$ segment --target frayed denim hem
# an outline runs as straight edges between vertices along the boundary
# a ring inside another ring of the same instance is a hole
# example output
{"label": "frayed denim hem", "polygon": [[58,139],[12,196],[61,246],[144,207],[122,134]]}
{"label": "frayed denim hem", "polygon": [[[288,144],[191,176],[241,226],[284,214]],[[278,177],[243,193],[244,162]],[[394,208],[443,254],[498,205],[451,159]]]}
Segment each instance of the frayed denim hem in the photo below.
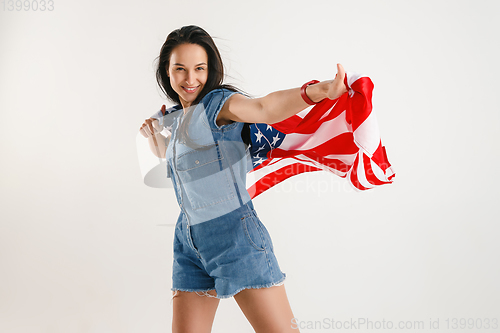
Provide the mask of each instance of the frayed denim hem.
{"label": "frayed denim hem", "polygon": [[269,288],[275,286],[279,286],[283,285],[286,279],[286,273],[283,273],[283,278],[277,282],[270,283],[262,285],[254,286],[248,286],[240,288],[231,294],[225,295],[217,295],[215,296],[208,293],[211,290],[215,290],[215,288],[211,288],[202,290],[187,289],[175,288],[171,288],[172,291],[175,291],[171,299],[171,304],[174,297],[177,295],[178,291],[194,292],[199,296],[206,296],[219,299],[225,299],[230,298],[237,294],[241,291],[247,289],[256,289]]}
{"label": "frayed denim hem", "polygon": [[237,294],[241,291],[247,289],[256,289],[269,288],[275,286],[280,286],[284,284],[286,278],[286,274],[284,273],[282,274],[284,275],[283,278],[279,281],[274,283],[270,283],[263,285],[255,286],[251,286],[243,287],[235,291],[234,293],[226,295],[217,295],[216,297],[220,299],[224,299],[232,297]]}
{"label": "frayed denim hem", "polygon": [[193,292],[199,296],[206,296],[216,298],[216,296],[209,294],[208,291],[213,290],[215,290],[215,288],[211,288],[202,290],[186,289],[176,288],[172,288],[170,289],[175,292],[173,294],[171,300],[170,304],[171,303],[172,303],[174,297],[177,295],[178,291],[180,291]]}

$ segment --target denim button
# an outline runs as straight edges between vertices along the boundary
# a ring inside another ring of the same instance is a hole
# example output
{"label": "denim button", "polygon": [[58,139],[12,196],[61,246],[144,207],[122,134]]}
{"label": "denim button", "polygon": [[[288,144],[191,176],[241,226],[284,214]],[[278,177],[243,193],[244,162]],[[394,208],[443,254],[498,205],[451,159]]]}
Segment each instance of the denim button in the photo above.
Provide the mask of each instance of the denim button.
{"label": "denim button", "polygon": [[199,160],[197,160],[196,159],[195,164],[199,164]]}

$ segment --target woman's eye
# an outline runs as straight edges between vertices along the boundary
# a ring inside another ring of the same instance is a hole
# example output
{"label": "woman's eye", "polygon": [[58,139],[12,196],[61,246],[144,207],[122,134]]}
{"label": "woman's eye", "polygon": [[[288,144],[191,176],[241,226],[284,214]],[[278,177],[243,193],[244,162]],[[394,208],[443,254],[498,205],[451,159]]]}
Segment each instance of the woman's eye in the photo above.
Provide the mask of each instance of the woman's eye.
{"label": "woman's eye", "polygon": [[196,69],[200,70],[204,70],[206,68],[202,67],[199,67]]}
{"label": "woman's eye", "polygon": [[176,68],[177,71],[184,70],[184,68]]}

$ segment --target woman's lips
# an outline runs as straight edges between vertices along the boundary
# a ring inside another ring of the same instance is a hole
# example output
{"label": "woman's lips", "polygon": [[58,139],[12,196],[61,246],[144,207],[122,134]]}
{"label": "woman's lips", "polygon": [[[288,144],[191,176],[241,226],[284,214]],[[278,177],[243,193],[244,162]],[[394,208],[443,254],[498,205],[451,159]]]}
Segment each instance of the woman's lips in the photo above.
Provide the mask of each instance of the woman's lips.
{"label": "woman's lips", "polygon": [[184,90],[185,91],[188,93],[195,93],[197,90],[199,86],[193,87],[186,87],[182,86],[182,87]]}

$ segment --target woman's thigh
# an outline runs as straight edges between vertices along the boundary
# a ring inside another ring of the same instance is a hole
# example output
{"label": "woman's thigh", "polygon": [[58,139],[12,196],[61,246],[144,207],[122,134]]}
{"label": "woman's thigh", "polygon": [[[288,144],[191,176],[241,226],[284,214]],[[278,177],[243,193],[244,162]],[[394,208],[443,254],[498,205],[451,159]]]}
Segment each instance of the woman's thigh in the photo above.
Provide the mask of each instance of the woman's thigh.
{"label": "woman's thigh", "polygon": [[239,306],[254,329],[256,333],[279,332],[292,332],[296,333],[300,330],[292,328],[292,319],[294,318],[286,293],[284,284],[267,288],[253,289],[246,289],[239,292],[234,297]]}
{"label": "woman's thigh", "polygon": [[[175,291],[173,299],[173,307],[172,330],[173,333],[192,333],[190,332],[200,333],[211,332],[212,327],[215,315],[220,299],[204,295],[204,292],[195,292]],[[205,292],[213,296],[217,296],[215,290],[210,290]]]}

